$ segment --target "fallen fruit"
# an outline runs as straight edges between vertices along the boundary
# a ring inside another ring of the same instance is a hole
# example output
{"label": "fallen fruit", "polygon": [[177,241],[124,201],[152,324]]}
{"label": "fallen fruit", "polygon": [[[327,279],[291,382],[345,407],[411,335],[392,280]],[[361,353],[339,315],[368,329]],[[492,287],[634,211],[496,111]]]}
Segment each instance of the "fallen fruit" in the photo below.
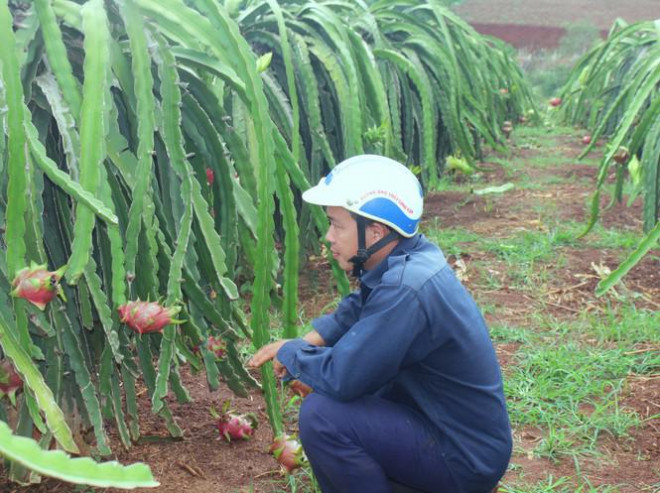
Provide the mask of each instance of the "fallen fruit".
{"label": "fallen fruit", "polygon": [[230,403],[228,400],[223,405],[223,412],[220,416],[213,407],[210,411],[212,416],[218,420],[216,425],[221,436],[225,438],[228,443],[234,440],[249,440],[253,435],[258,426],[258,421],[255,415],[251,413],[245,414],[236,414],[229,409]]}
{"label": "fallen fruit", "polygon": [[289,382],[288,386],[292,391],[295,394],[301,397],[305,397],[314,390],[309,386],[298,380],[293,380]]}
{"label": "fallen fruit", "polygon": [[585,145],[589,145],[591,142],[591,136],[589,135],[585,135],[582,139],[582,143]]}
{"label": "fallen fruit", "polygon": [[33,262],[30,266],[22,269],[18,272],[12,283],[14,288],[11,293],[13,296],[23,298],[36,306],[41,310],[44,310],[46,305],[57,295],[64,297],[61,287],[59,283],[65,269],[65,265],[56,271],[48,271],[46,265],[38,265]]}
{"label": "fallen fruit", "polygon": [[301,443],[293,437],[286,435],[281,435],[275,439],[269,449],[269,451],[281,465],[284,470],[289,473],[305,464],[306,460]]}
{"label": "fallen fruit", "polygon": [[172,318],[181,311],[181,307],[164,307],[156,302],[138,301],[132,301],[118,307],[118,311],[120,316],[120,321],[139,334],[154,332],[161,332],[164,327],[169,324],[177,324],[183,321]]}
{"label": "fallen fruit", "polygon": [[551,98],[549,101],[550,106],[554,107],[558,107],[562,103],[562,99],[558,97],[553,97],[555,98]]}
{"label": "fallen fruit", "polygon": [[229,442],[233,439],[249,440],[253,435],[256,428],[256,420],[252,420],[248,417],[243,415],[236,415],[229,413],[218,421],[217,426],[219,433]]}
{"label": "fallen fruit", "polygon": [[206,168],[206,176],[209,187],[213,185],[214,181],[214,171],[210,168]]}

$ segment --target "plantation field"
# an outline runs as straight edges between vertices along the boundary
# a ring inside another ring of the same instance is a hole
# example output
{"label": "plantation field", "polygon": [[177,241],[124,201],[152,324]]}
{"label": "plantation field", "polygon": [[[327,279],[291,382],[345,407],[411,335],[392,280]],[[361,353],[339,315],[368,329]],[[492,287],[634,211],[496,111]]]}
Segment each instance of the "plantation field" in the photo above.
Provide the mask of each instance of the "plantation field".
{"label": "plantation field", "polygon": [[[457,1],[458,16],[436,1],[298,2],[214,0],[0,0],[0,299],[0,493],[118,493],[113,488],[156,487],[158,492],[320,493],[307,464],[284,476],[279,464],[289,462],[272,438],[295,434],[301,397],[276,379],[273,365],[261,363],[254,353],[270,341],[298,337],[313,318],[332,309],[350,289],[349,280],[319,241],[329,224],[322,209],[304,205],[300,195],[342,159],[362,153],[387,155],[412,167],[427,195],[421,231],[445,251],[450,266],[473,294],[485,316],[504,375],[505,394],[513,428],[514,453],[499,493],[660,493],[660,99],[660,37],[660,1]],[[617,17],[636,24],[612,26]],[[380,185],[375,193],[396,192]]]}
{"label": "plantation field", "polygon": [[[576,239],[584,224],[587,199],[592,192],[601,146],[586,159],[578,162],[581,136],[571,129],[556,130],[523,128],[513,132],[511,156],[490,154],[476,177],[442,181],[441,190],[429,195],[422,230],[442,246],[454,267],[478,301],[488,321],[505,376],[505,387],[515,435],[514,457],[499,492],[512,493],[571,492],[657,492],[660,487],[660,310],[660,250],[652,251],[607,297],[595,298],[593,289],[603,273],[617,265],[634,246],[641,230],[639,201],[627,208],[617,203],[604,212],[599,224],[585,239]],[[208,493],[314,491],[304,470],[285,481],[267,451],[271,438],[262,397],[255,391],[249,398],[235,398],[226,387],[210,395],[203,376],[193,376],[184,367],[183,380],[196,402],[184,405],[171,401],[172,410],[184,433],[182,441],[169,438],[162,422],[150,413],[146,389],[142,391],[141,441],[129,452],[120,452],[117,458],[124,464],[142,460],[150,465],[163,493]],[[311,256],[301,282],[301,319],[309,320],[337,301],[327,264]],[[229,444],[219,440],[208,407],[219,407],[228,398],[239,412],[255,412],[262,423],[253,440]],[[46,479],[42,485],[23,489],[0,482],[0,492],[27,491],[31,493],[111,491],[79,488]],[[506,193],[478,195],[471,191],[512,182],[515,187]],[[290,428],[295,427],[296,399],[282,401]],[[122,451],[116,435],[113,450]]]}

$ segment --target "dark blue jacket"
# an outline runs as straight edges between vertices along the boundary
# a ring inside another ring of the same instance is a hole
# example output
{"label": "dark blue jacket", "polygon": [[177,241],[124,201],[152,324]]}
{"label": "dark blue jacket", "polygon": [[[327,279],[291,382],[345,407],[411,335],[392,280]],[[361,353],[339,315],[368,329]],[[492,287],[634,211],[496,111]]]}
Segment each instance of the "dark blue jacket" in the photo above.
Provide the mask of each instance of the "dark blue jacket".
{"label": "dark blue jacket", "polygon": [[422,234],[401,241],[384,261],[361,277],[361,288],[343,299],[334,313],[316,318],[312,324],[326,342],[326,347],[313,346],[300,339],[289,341],[278,351],[277,358],[294,377],[311,386],[315,391],[338,400],[349,401],[366,394],[375,394],[412,407],[426,416],[436,427],[446,463],[462,491],[473,492],[492,484],[504,474],[511,453],[512,437],[503,392],[501,373],[485,322],[473,299],[457,278],[438,247],[426,240]]}

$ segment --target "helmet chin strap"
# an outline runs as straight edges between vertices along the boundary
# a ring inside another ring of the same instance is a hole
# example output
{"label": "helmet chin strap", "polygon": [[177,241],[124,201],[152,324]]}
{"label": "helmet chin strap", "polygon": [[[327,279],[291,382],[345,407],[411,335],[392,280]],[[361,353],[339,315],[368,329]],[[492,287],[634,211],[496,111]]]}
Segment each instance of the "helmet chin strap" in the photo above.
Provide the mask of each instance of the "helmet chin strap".
{"label": "helmet chin strap", "polygon": [[364,264],[370,257],[373,254],[391,242],[396,240],[399,236],[399,235],[396,231],[392,230],[385,236],[373,244],[368,248],[366,248],[366,226],[371,221],[362,216],[357,215],[355,219],[356,219],[358,234],[358,247],[357,254],[348,260],[354,264],[353,267],[352,275],[359,278],[362,274],[364,270]]}

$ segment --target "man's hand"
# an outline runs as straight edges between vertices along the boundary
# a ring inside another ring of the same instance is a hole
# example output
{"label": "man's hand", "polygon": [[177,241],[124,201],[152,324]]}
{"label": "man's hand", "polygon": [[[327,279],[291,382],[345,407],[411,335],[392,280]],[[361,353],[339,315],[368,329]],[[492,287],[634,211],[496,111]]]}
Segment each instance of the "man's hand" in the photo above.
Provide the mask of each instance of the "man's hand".
{"label": "man's hand", "polygon": [[[277,360],[276,355],[280,347],[291,339],[285,339],[274,342],[261,347],[247,363],[248,367],[256,368],[260,367],[268,361],[273,361],[274,374],[281,379],[287,375],[287,368]],[[325,345],[325,341],[316,330],[312,330],[303,337],[304,340],[312,345],[321,346]]]}
{"label": "man's hand", "polygon": [[287,368],[277,360],[276,355],[281,346],[288,342],[288,338],[268,344],[260,348],[248,362],[248,366],[255,368],[261,367],[265,363],[272,360],[275,375],[280,378],[286,376],[287,372]]}

